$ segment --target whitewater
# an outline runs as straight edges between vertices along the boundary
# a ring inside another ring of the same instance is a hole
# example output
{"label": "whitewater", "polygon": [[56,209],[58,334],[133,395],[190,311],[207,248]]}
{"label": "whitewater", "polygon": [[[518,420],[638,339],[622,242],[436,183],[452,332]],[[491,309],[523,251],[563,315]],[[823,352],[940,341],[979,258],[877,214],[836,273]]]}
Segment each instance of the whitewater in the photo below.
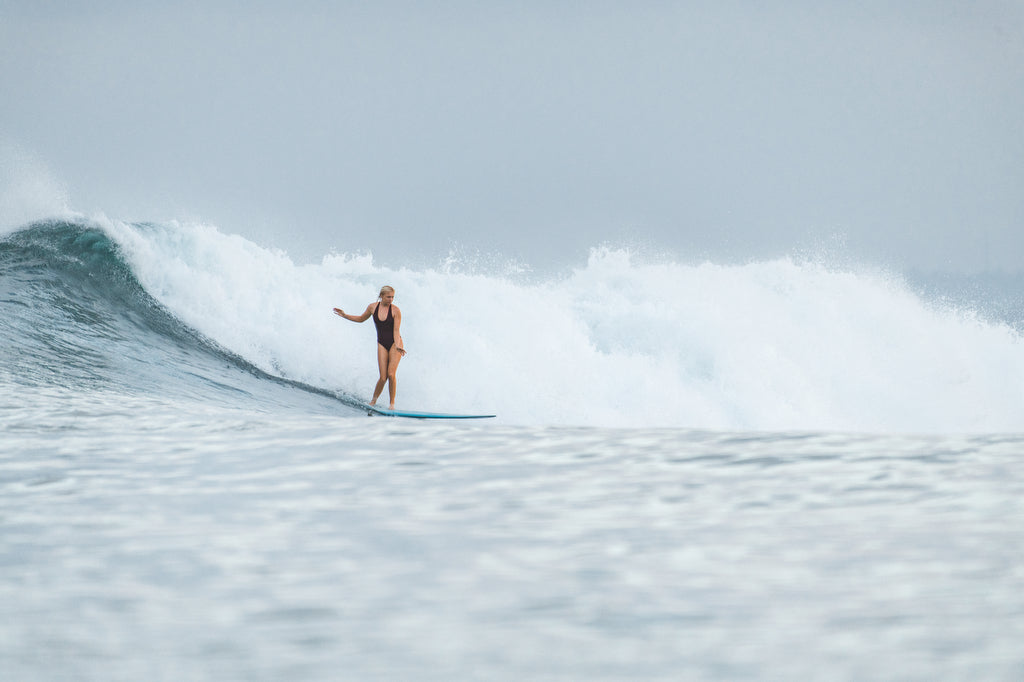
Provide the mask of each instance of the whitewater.
{"label": "whitewater", "polygon": [[[807,255],[741,263],[719,263],[596,246],[584,262],[547,276],[499,259],[450,258],[438,264],[391,268],[368,253],[331,253],[311,265],[201,222],[138,223],[68,214],[53,219],[1,222],[0,251],[0,678],[21,680],[562,679],[1020,679],[1024,672],[1024,362],[1022,291],[1004,292],[1012,304],[988,306],[927,288],[890,269]],[[399,369],[398,405],[409,409],[497,413],[489,423],[438,424],[367,416],[359,407],[377,380],[373,326],[344,322],[332,310],[362,311],[384,283],[396,287],[408,355]]]}
{"label": "whitewater", "polygon": [[112,240],[106,258],[122,261],[148,296],[204,339],[273,376],[365,398],[377,379],[372,328],[340,322],[331,312],[333,306],[362,311],[384,283],[397,288],[409,354],[402,364],[400,404],[409,409],[496,413],[507,423],[772,430],[795,429],[927,433],[1013,431],[1024,429],[1024,344],[1011,323],[921,299],[900,277],[872,269],[836,269],[815,261],[786,259],[735,265],[646,260],[626,250],[595,248],[584,265],[543,281],[532,281],[510,265],[497,273],[454,261],[419,270],[377,266],[371,254],[331,254],[315,265],[295,265],[287,255],[201,224],[134,225],[105,219],[86,228]]}

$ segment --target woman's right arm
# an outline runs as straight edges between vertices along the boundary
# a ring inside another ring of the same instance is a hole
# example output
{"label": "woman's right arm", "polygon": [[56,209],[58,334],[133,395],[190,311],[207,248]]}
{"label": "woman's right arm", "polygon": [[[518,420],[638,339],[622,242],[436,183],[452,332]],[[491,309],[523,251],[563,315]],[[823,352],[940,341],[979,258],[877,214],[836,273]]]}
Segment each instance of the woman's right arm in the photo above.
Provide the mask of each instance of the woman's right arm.
{"label": "woman's right arm", "polygon": [[348,320],[361,323],[367,320],[372,314],[373,305],[371,302],[367,307],[363,314],[359,315],[352,315],[345,313],[341,308],[334,308],[333,310],[335,314]]}

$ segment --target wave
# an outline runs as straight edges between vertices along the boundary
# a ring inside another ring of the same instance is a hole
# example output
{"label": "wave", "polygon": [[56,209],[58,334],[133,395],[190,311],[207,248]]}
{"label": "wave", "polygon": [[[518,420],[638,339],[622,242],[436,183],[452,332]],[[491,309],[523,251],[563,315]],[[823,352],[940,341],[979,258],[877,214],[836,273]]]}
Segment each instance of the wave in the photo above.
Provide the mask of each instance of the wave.
{"label": "wave", "polygon": [[[324,397],[331,396],[336,409],[337,397],[315,388],[296,385],[264,372],[182,322],[146,291],[125,259],[117,242],[101,226],[83,221],[53,220],[36,222],[0,240],[0,332],[5,340],[0,352],[0,375],[16,387],[56,387],[70,391],[103,391],[123,395],[150,396],[270,409],[299,404],[303,409],[323,411]],[[320,394],[321,400],[310,400],[309,394]]]}
{"label": "wave", "polygon": [[[96,337],[53,353],[96,354],[106,336],[115,335],[122,354],[137,358],[154,386],[171,372],[182,393],[211,382],[235,387],[213,393],[218,401],[231,401],[237,393],[260,396],[267,383],[292,391],[366,397],[376,378],[373,326],[351,324],[331,314],[334,306],[361,312],[384,283],[396,287],[408,355],[399,372],[399,404],[411,408],[497,413],[509,423],[687,427],[722,429],[812,429],[898,432],[1017,431],[1024,429],[1024,349],[1020,334],[1007,324],[984,319],[976,311],[926,301],[901,279],[882,272],[787,259],[732,265],[645,260],[626,250],[596,248],[585,264],[558,277],[534,281],[512,272],[490,272],[449,261],[436,268],[387,268],[375,263],[371,254],[330,254],[317,265],[297,265],[285,254],[202,224],[133,224],[101,219],[36,225],[5,238],[2,253],[18,255],[20,282],[40,289],[61,281],[65,294],[52,296],[51,336],[71,317],[80,335]],[[69,285],[91,291],[92,314],[75,315]],[[132,384],[119,367],[96,368],[93,361],[89,377]],[[160,362],[146,357],[156,347]]]}

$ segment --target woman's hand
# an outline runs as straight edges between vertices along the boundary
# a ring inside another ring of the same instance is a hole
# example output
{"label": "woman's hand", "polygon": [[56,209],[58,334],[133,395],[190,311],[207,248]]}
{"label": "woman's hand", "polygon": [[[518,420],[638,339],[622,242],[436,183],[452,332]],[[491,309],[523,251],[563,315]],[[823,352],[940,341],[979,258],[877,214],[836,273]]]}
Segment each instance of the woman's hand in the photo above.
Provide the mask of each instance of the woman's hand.
{"label": "woman's hand", "polygon": [[339,315],[337,316],[345,317],[345,314],[343,310],[339,308],[334,308],[333,310],[334,314]]}

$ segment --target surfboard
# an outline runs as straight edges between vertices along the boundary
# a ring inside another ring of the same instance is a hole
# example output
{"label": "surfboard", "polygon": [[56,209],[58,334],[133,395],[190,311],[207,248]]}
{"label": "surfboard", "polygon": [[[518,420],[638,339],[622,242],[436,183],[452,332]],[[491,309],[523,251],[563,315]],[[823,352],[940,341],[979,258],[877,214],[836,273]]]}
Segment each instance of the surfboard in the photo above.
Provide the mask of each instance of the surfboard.
{"label": "surfboard", "polygon": [[418,419],[478,419],[493,418],[497,415],[480,415],[458,414],[416,411],[400,410],[393,410],[365,404],[362,406],[366,409],[369,416],[380,415],[378,416],[400,417]]}

